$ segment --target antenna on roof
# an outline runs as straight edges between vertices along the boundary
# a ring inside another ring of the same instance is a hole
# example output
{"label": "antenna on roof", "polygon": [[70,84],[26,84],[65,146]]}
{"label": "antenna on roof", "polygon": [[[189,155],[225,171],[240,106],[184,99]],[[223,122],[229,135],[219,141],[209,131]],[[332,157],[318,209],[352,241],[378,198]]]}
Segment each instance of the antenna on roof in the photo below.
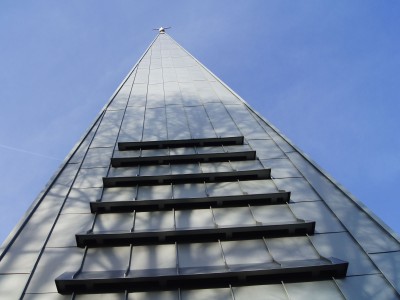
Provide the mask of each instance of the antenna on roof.
{"label": "antenna on roof", "polygon": [[166,29],[170,29],[172,27],[167,27],[163,28],[165,27],[159,27],[161,28],[156,28],[152,30],[158,30],[159,32],[159,34],[164,34]]}

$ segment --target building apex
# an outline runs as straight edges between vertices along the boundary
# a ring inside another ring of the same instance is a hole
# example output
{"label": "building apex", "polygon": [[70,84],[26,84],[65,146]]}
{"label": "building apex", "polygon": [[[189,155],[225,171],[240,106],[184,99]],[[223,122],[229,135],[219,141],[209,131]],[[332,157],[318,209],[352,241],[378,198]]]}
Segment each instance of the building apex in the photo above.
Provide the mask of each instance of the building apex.
{"label": "building apex", "polygon": [[172,27],[165,27],[165,28],[161,26],[160,28],[155,28],[152,30],[158,30],[160,34],[164,34],[166,29],[170,29]]}

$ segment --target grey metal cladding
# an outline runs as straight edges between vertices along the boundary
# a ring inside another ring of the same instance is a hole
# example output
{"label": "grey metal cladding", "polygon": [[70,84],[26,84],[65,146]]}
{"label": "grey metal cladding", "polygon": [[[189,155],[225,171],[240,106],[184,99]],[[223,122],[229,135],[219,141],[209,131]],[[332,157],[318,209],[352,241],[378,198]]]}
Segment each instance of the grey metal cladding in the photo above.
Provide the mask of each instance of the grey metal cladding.
{"label": "grey metal cladding", "polygon": [[17,238],[10,246],[7,250],[7,254],[2,259],[0,265],[0,274],[19,273],[30,273],[32,270],[43,246],[55,221],[67,194],[69,188],[63,185],[55,184],[50,189],[37,208],[27,224],[22,229]]}
{"label": "grey metal cladding", "polygon": [[204,138],[215,137],[217,136],[214,130],[203,106],[194,106],[184,107],[185,112],[187,116],[188,120],[190,120],[189,125],[190,130],[192,138]]}
{"label": "grey metal cladding", "polygon": [[190,139],[191,136],[187,118],[186,117],[184,108],[180,105],[168,105],[166,107],[167,129],[169,139]]}
{"label": "grey metal cladding", "polygon": [[227,287],[228,288],[214,288],[203,290],[186,290],[181,292],[181,299],[184,300],[197,300],[206,299],[225,300],[233,299],[231,294],[231,290]]}
{"label": "grey metal cladding", "polygon": [[170,229],[174,228],[174,213],[171,211],[154,211],[150,212],[140,212],[136,213],[135,219],[134,230],[136,231],[159,230],[163,230]]}
{"label": "grey metal cladding", "polygon": [[145,246],[135,246],[132,250],[132,256],[131,269],[132,271],[139,270],[157,269],[170,268],[175,268],[177,263],[176,258],[176,249],[175,245],[149,245]]}
{"label": "grey metal cladding", "polygon": [[377,266],[385,275],[390,283],[398,290],[400,290],[400,277],[399,273],[400,267],[400,251],[394,251],[396,252],[378,253],[369,255],[373,261]]}
{"label": "grey metal cladding", "polygon": [[102,177],[106,176],[108,169],[103,167],[101,168],[80,169],[77,176],[73,186],[75,188],[90,188],[103,187],[102,178]]}
{"label": "grey metal cladding", "polygon": [[230,91],[224,86],[220,82],[216,81],[212,81],[211,84],[219,98],[224,104],[242,104],[240,100]]}
{"label": "grey metal cladding", "polygon": [[389,284],[381,274],[376,274],[372,275],[354,276],[347,277],[343,279],[337,279],[338,286],[343,293],[346,299],[357,300],[364,300],[377,299],[388,300],[399,299],[399,295]]}
{"label": "grey metal cladding", "polygon": [[180,210],[175,212],[175,220],[177,229],[198,228],[214,228],[213,219],[213,215],[210,209],[198,209],[196,210]]}
{"label": "grey metal cladding", "polygon": [[[84,250],[76,247],[70,248],[53,248],[47,247],[44,252],[41,258],[27,290],[28,293],[47,293],[58,292],[54,283],[47,278],[55,278],[61,273],[67,270],[72,271],[76,271],[79,267],[82,261]],[[42,275],[46,273],[46,277]]]}
{"label": "grey metal cladding", "polygon": [[238,136],[242,135],[237,126],[230,116],[226,109],[222,103],[205,103],[204,106],[208,116],[214,128],[216,133],[218,137],[233,136]]}
{"label": "grey metal cladding", "polygon": [[75,234],[87,231],[90,227],[94,219],[94,215],[90,214],[88,209],[88,214],[64,214],[60,216],[53,231],[47,244],[48,247],[75,247],[76,245]]}
{"label": "grey metal cladding", "polygon": [[182,98],[182,93],[181,93],[179,84],[175,81],[171,82],[164,82],[164,87],[165,101],[166,105],[183,105]]}
{"label": "grey metal cladding", "polygon": [[194,84],[197,91],[201,100],[204,104],[207,103],[221,103],[220,99],[219,98],[215,92],[211,84],[207,81],[195,81]]}
{"label": "grey metal cladding", "polygon": [[129,245],[124,247],[118,247],[96,248],[89,248],[86,255],[82,269],[83,272],[90,271],[120,270],[125,270],[128,265],[130,256],[130,249]]}
{"label": "grey metal cladding", "polygon": [[149,292],[145,292],[129,293],[128,298],[128,300],[178,300],[179,298],[179,294],[178,290],[174,290],[176,291],[163,291]]}
{"label": "grey metal cladding", "polygon": [[221,255],[221,249],[220,245],[216,242],[210,242],[206,243],[178,244],[178,253],[179,266],[183,268],[198,267],[216,266],[223,267],[224,265],[223,257]]}
{"label": "grey metal cladding", "polygon": [[186,184],[177,184],[173,186],[173,194],[174,198],[198,198],[207,197],[206,190],[206,186],[202,183],[190,183]]}
{"label": "grey metal cladding", "polygon": [[212,209],[215,220],[217,225],[222,226],[236,226],[257,225],[248,207],[233,207],[231,208],[216,208]]}
{"label": "grey metal cladding", "polygon": [[99,214],[95,220],[93,228],[93,233],[110,232],[129,232],[133,228],[134,222],[134,213],[120,213],[116,214],[111,213],[107,214]]}
{"label": "grey metal cladding", "polygon": [[256,151],[257,153],[257,157],[261,160],[271,159],[282,158],[286,158],[285,154],[283,153],[273,140],[269,139],[266,139],[256,140],[249,139],[247,140],[252,149]]}
{"label": "grey metal cladding", "polygon": [[143,140],[164,140],[168,139],[167,137],[166,118],[165,107],[160,107],[158,108],[150,108],[146,109],[144,125],[143,136]]}
{"label": "grey metal cladding", "polygon": [[101,200],[105,202],[108,201],[112,202],[117,201],[133,201],[135,196],[136,196],[137,188],[135,187],[116,187],[112,188],[104,188]]}
{"label": "grey metal cladding", "polygon": [[[115,281],[139,274],[155,274],[172,272],[175,276],[209,272],[220,286],[197,289],[172,287],[169,291],[153,291],[151,286],[147,292],[112,292],[95,295],[76,294],[74,299],[250,299],[311,299],[318,295],[327,299],[397,299],[400,286],[398,272],[400,261],[400,244],[379,222],[308,161],[302,154],[223,83],[205,68],[166,34],[160,34],[118,91],[58,177],[51,181],[51,187],[0,263],[0,292],[18,299],[26,287],[24,299],[71,299],[58,293],[53,279],[66,272],[82,272],[77,278],[83,281],[95,273],[105,277],[116,273]],[[145,235],[208,230],[215,231],[236,228],[258,228],[267,224],[298,224],[315,220],[310,236],[303,232],[288,235],[247,237],[243,239],[236,239],[229,235],[202,242],[174,242],[163,240],[129,246],[113,246],[117,234]],[[287,265],[293,269],[305,267],[308,272],[317,274],[317,281],[282,282],[266,284],[244,280],[241,286],[229,286],[226,281],[218,281],[219,276],[230,276],[233,270],[271,269],[285,275]],[[154,160],[146,165],[110,166],[110,158],[151,157],[186,155],[193,157],[206,154],[208,160],[216,154],[255,150],[257,159],[174,162],[165,163]],[[161,177],[178,175],[187,178],[189,174],[207,174],[253,170],[270,171],[273,177],[241,177],[213,182],[172,181],[168,185]],[[154,177],[159,182],[120,187],[106,187],[102,177],[142,177]],[[349,262],[346,278],[337,278],[336,268],[328,278],[314,268],[330,262],[331,257]],[[76,234],[88,236],[109,235],[111,242],[105,247],[78,248]],[[215,143],[220,137],[237,139],[233,146]],[[94,211],[92,204],[106,204],[101,211]],[[190,141],[193,139],[211,139],[212,143],[204,147],[205,140]],[[158,141],[149,146],[148,141]]]}
{"label": "grey metal cladding", "polygon": [[147,89],[148,85],[146,84],[135,83],[132,88],[132,90],[129,98],[128,107],[133,106],[137,106],[141,107],[146,105],[147,93]]}
{"label": "grey metal cladding", "polygon": [[91,147],[113,147],[115,144],[124,112],[123,110],[118,110],[116,111],[106,111],[98,129],[92,142]]}
{"label": "grey metal cladding", "polygon": [[144,67],[142,68],[138,68],[135,78],[134,82],[134,86],[136,84],[147,84],[148,82],[149,76],[149,72],[150,72],[148,67]]}
{"label": "grey metal cladding", "polygon": [[84,294],[76,295],[74,299],[79,300],[124,300],[127,298],[126,297],[125,293],[105,293],[103,294]]}
{"label": "grey metal cladding", "polygon": [[165,109],[164,106],[165,106],[164,93],[163,85],[159,83],[155,84],[148,85],[147,98],[146,107],[149,108],[161,108]]}
{"label": "grey metal cladding", "polygon": [[0,295],[6,295],[10,299],[18,299],[21,295],[21,291],[24,289],[29,277],[29,274],[1,274],[0,277]]}
{"label": "grey metal cladding", "polygon": [[120,130],[118,138],[118,142],[131,141],[141,141],[143,133],[143,123],[145,112],[145,107],[127,107]]}
{"label": "grey metal cladding", "polygon": [[140,200],[164,199],[170,199],[172,196],[172,186],[170,185],[158,185],[154,186],[140,186],[138,190],[137,199]]}
{"label": "grey metal cladding", "polygon": [[48,300],[70,300],[70,296],[64,295],[62,295],[57,292],[52,292],[54,293],[25,293],[23,299],[26,300],[34,300],[39,298],[41,299]]}
{"label": "grey metal cladding", "polygon": [[269,135],[265,131],[251,114],[247,107],[243,103],[239,105],[225,105],[225,106],[229,113],[241,132],[246,138],[247,140],[252,139],[270,139]]}
{"label": "grey metal cladding", "polygon": [[298,177],[302,177],[301,173],[297,170],[293,164],[286,158],[279,158],[277,159],[269,159],[261,160],[261,162],[265,168],[271,169],[271,174],[273,178],[283,178]]}
{"label": "grey metal cladding", "polygon": [[200,99],[196,88],[193,82],[179,82],[179,86],[182,96],[182,102],[184,106],[193,106],[200,105],[202,104],[201,99]]}
{"label": "grey metal cladding", "polygon": [[[396,251],[400,250],[400,243],[394,237],[387,233],[383,226],[376,221],[363,210],[360,207],[355,201],[345,194],[326,177],[300,155],[296,152],[292,153],[288,153],[289,158],[320,195],[346,228],[355,238],[365,251],[373,253],[377,252]],[[370,239],[372,235],[374,238]]]}
{"label": "grey metal cladding", "polygon": [[317,294],[320,299],[343,299],[343,295],[333,280],[325,281],[306,282],[290,283],[285,283],[284,285],[289,297],[294,300],[313,299]]}
{"label": "grey metal cladding", "polygon": [[109,167],[110,163],[110,158],[112,154],[113,150],[113,147],[106,147],[104,148],[90,148],[87,153],[84,159],[83,163],[81,167],[84,168]]}
{"label": "grey metal cladding", "polygon": [[116,96],[115,96],[113,100],[108,107],[107,110],[116,110],[125,109],[126,106],[131,92],[132,86],[130,85],[124,84],[118,92]]}
{"label": "grey metal cladding", "polygon": [[71,213],[88,213],[88,207],[90,203],[98,200],[101,196],[102,188],[82,188],[84,189],[73,188],[70,192],[65,203],[64,207],[61,212],[62,214]]}
{"label": "grey metal cladding", "polygon": [[310,237],[313,243],[320,254],[326,257],[334,256],[338,258],[349,262],[348,274],[349,276],[354,275],[375,274],[379,273],[378,269],[374,265],[368,255],[362,251],[361,247],[357,244],[347,232],[342,232],[338,233],[330,233],[318,234]]}
{"label": "grey metal cladding", "polygon": [[[162,72],[164,86],[168,83],[172,82],[176,82],[178,81],[176,73],[175,68],[169,67],[163,67]],[[166,62],[170,61],[166,59],[164,60],[163,58],[163,64],[169,64]]]}
{"label": "grey metal cladding", "polygon": [[270,299],[283,300],[287,300],[287,294],[283,285],[284,284],[269,284],[267,285],[260,285],[248,286],[232,287],[233,293],[235,298],[233,299],[238,300],[259,299],[263,299],[267,294]]}
{"label": "grey metal cladding", "polygon": [[303,178],[285,178],[281,179],[273,179],[274,183],[277,185],[278,189],[286,190],[291,192],[291,200],[295,202],[311,201],[322,200],[319,196],[308,182]]}
{"label": "grey metal cladding", "polygon": [[268,252],[262,240],[247,240],[243,241],[222,241],[221,244],[224,256],[228,265],[230,265],[268,263],[273,261],[272,256]]}
{"label": "grey metal cladding", "polygon": [[310,202],[298,202],[290,204],[291,209],[298,218],[312,220],[316,221],[316,227],[315,229],[317,233],[340,232],[345,230],[345,229],[323,201],[314,201]]}

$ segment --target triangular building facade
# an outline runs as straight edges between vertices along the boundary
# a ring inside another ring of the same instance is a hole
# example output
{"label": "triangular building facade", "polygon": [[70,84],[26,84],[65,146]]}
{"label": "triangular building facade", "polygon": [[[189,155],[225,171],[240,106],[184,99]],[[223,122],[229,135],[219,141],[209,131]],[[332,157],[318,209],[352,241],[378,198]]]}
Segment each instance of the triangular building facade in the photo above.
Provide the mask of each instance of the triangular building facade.
{"label": "triangular building facade", "polygon": [[9,299],[188,299],[399,299],[400,283],[400,243],[395,234],[370,212],[320,169],[228,87],[165,33],[161,31],[119,87],[94,123],[72,151],[60,168],[0,249],[0,299]]}

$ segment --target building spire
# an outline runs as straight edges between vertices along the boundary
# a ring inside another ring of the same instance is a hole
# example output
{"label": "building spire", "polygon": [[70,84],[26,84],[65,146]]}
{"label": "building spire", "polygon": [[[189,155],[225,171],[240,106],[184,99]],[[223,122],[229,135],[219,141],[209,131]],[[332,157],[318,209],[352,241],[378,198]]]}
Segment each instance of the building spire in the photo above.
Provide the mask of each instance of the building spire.
{"label": "building spire", "polygon": [[161,26],[160,28],[155,28],[152,30],[158,30],[160,34],[164,34],[166,29],[170,29],[172,27],[165,27],[165,28]]}

